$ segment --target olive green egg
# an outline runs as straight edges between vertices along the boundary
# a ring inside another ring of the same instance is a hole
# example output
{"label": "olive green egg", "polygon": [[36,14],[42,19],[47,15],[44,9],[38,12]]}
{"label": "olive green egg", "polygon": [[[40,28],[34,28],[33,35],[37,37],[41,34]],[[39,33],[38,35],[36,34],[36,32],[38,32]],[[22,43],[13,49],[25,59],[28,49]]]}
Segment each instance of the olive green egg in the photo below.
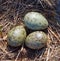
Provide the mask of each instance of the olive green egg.
{"label": "olive green egg", "polygon": [[24,20],[23,20],[25,25],[26,25],[27,28],[34,30],[42,30],[47,28],[48,26],[48,22],[46,18],[40,13],[36,12],[29,12],[24,16]]}
{"label": "olive green egg", "polygon": [[37,31],[30,33],[27,37],[25,41],[25,44],[28,48],[33,49],[40,49],[47,45],[47,42],[48,38],[46,34],[44,32],[40,31]]}
{"label": "olive green egg", "polygon": [[7,37],[7,41],[8,45],[15,47],[20,46],[24,43],[26,36],[26,31],[24,27],[22,26],[17,26],[13,28],[8,32]]}

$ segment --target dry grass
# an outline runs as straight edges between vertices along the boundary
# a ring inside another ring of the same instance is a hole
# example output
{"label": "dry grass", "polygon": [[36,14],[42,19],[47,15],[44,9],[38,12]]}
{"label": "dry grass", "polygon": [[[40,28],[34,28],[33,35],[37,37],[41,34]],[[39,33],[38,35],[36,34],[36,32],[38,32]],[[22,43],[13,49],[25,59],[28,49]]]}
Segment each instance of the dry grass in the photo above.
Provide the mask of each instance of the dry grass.
{"label": "dry grass", "polygon": [[[54,18],[55,15],[54,8],[56,4],[56,0],[51,1],[53,0],[25,0],[27,1],[21,0],[20,1],[18,0],[13,1],[15,0],[3,0],[3,2],[0,2],[1,3],[0,6],[0,25],[2,25],[2,27],[0,33],[1,33],[0,36],[0,61],[7,61],[5,60],[9,61],[7,60],[14,61],[60,61],[60,26]],[[40,50],[32,50],[26,47],[26,45],[24,48],[24,46],[16,48],[13,48],[9,46],[7,46],[7,32],[13,27],[17,25],[18,25],[22,24],[23,26],[22,19],[23,21],[23,16],[28,12],[30,11],[36,11],[40,12],[48,19],[49,25],[49,26],[47,30],[48,30],[48,34],[47,32],[48,36],[48,40],[47,47],[43,48]]]}

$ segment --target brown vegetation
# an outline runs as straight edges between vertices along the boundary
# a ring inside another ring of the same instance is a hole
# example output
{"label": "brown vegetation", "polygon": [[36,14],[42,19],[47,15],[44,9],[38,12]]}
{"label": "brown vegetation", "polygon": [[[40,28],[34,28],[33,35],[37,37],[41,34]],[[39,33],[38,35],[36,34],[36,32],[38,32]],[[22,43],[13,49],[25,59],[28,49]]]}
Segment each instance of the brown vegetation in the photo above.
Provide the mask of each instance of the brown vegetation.
{"label": "brown vegetation", "polygon": [[[7,61],[5,60],[9,61],[7,60],[14,61],[60,61],[60,26],[57,21],[56,21],[54,17],[56,13],[55,14],[55,9],[56,1],[54,0],[0,0],[0,26],[1,24],[0,29],[0,61]],[[49,25],[48,30],[47,28],[48,32],[47,35],[48,33],[48,40],[47,47],[40,50],[32,50],[26,47],[22,46],[23,47],[13,48],[9,46],[7,46],[7,32],[13,27],[17,25],[18,25],[22,24],[23,26],[22,19],[23,21],[23,17],[25,14],[26,13],[30,11],[36,11],[41,13],[48,19]]]}

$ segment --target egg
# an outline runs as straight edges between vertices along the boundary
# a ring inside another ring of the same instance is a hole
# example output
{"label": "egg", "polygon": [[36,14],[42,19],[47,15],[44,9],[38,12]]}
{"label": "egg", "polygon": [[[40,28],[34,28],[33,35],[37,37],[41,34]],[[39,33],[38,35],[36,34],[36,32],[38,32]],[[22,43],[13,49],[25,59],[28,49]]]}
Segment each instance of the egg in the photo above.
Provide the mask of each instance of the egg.
{"label": "egg", "polygon": [[28,48],[33,49],[40,49],[47,45],[47,42],[48,38],[46,34],[42,31],[36,31],[31,33],[27,36],[27,37],[25,41],[25,44]]}
{"label": "egg", "polygon": [[34,30],[42,30],[47,28],[48,26],[48,22],[46,18],[40,13],[36,12],[28,12],[24,17],[23,21],[27,28]]}
{"label": "egg", "polygon": [[8,45],[15,47],[20,46],[22,45],[26,37],[26,31],[24,27],[22,26],[17,26],[13,28],[8,32],[7,37],[7,41]]}

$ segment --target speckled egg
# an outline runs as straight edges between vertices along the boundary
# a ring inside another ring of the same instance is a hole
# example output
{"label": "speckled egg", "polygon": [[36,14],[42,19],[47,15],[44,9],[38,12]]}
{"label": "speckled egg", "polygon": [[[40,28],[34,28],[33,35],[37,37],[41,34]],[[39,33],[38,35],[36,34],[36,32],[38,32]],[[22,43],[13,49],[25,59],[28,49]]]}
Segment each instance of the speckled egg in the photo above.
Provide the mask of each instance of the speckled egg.
{"label": "speckled egg", "polygon": [[24,20],[23,20],[25,25],[30,29],[35,30],[39,30],[46,29],[48,26],[48,22],[46,18],[40,13],[36,12],[29,12],[24,16]]}
{"label": "speckled egg", "polygon": [[28,35],[25,41],[25,45],[29,48],[34,49],[40,49],[47,45],[47,42],[48,38],[46,34],[44,32],[40,31],[36,31]]}
{"label": "speckled egg", "polygon": [[7,39],[9,39],[7,41],[8,45],[15,47],[22,45],[22,44],[24,41],[26,37],[26,31],[24,27],[22,26],[17,26],[13,28],[9,31],[7,37],[8,35]]}

